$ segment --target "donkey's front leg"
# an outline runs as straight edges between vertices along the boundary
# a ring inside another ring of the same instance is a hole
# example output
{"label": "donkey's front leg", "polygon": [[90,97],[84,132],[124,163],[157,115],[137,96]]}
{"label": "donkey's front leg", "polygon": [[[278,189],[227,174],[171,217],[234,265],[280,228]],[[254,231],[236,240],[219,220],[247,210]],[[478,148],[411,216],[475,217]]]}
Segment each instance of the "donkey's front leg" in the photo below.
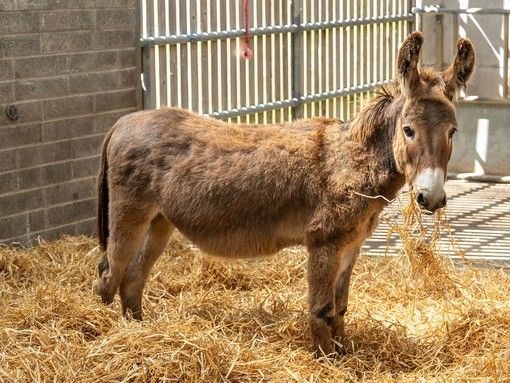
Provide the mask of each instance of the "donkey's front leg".
{"label": "donkey's front leg", "polygon": [[347,310],[348,298],[351,274],[360,251],[359,247],[345,253],[341,258],[342,260],[339,274],[336,281],[335,296],[335,309],[336,313],[333,319],[332,326],[332,336],[334,340],[341,344],[336,344],[336,351],[339,353],[345,353],[346,342],[345,337],[344,316]]}
{"label": "donkey's front leg", "polygon": [[312,346],[318,357],[322,352],[327,355],[331,352],[331,345],[334,334],[332,325],[336,314],[335,301],[335,285],[342,260],[341,259],[341,250],[338,243],[328,243],[318,246],[308,245],[309,254],[308,267],[309,311],[309,323],[311,331],[313,345]]}

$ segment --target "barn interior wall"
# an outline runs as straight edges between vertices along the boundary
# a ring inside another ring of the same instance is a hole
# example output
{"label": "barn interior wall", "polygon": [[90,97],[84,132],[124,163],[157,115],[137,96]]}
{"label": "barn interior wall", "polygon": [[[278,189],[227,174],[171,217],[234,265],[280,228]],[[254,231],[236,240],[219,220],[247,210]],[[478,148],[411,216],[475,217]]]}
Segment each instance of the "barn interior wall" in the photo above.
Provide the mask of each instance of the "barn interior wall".
{"label": "barn interior wall", "polygon": [[136,45],[138,37],[137,0],[35,0],[31,1],[0,1],[0,243],[34,244],[37,238],[54,239],[63,234],[93,234],[95,226],[96,194],[95,187],[100,147],[105,133],[119,117],[139,108],[137,55]]}
{"label": "barn interior wall", "polygon": [[[510,165],[508,149],[510,138],[509,128],[510,114],[508,91],[508,70],[505,66],[505,55],[510,48],[505,36],[510,34],[505,28],[504,18],[510,16],[502,14],[463,14],[456,16],[449,14],[440,15],[434,12],[422,15],[422,29],[427,39],[424,45],[423,60],[425,64],[445,68],[451,63],[455,49],[455,41],[459,35],[469,37],[474,44],[477,56],[477,61],[475,73],[466,90],[467,101],[460,100],[458,106],[458,117],[459,133],[455,136],[452,156],[449,166],[450,173],[459,176],[487,176],[502,180],[510,175]],[[424,0],[423,6],[436,6],[453,9],[496,9],[509,10],[510,0],[446,0],[440,1]],[[458,31],[453,29],[453,17],[458,17]]]}

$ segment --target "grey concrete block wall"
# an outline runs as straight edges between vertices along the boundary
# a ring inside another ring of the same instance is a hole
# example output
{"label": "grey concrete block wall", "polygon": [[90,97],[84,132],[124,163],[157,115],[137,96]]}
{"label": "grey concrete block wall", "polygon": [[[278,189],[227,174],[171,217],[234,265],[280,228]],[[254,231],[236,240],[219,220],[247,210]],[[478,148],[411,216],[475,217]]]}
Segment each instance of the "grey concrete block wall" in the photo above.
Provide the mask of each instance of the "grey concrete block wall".
{"label": "grey concrete block wall", "polygon": [[[99,150],[105,133],[120,116],[139,109],[137,52],[138,28],[138,0],[0,0],[0,242],[32,245],[39,236],[52,240],[63,234],[94,234],[96,201],[95,183],[99,160]],[[7,106],[15,106],[19,115],[17,120],[11,122],[6,113]]]}

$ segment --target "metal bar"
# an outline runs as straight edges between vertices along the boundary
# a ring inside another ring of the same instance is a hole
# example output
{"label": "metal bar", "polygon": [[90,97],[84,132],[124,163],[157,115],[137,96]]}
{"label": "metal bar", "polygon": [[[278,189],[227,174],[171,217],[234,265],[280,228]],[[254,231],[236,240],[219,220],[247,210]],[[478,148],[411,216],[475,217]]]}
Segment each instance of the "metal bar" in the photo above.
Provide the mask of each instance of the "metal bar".
{"label": "metal bar", "polygon": [[[414,30],[419,31],[423,30],[422,29],[422,22],[423,22],[421,14],[416,13],[416,17],[414,23]],[[423,7],[423,0],[416,0],[416,9],[422,9]],[[406,9],[413,9],[412,4],[412,0],[409,0],[408,3],[408,8]]]}
{"label": "metal bar", "polygon": [[438,13],[451,14],[449,13],[458,14],[483,14],[487,15],[494,14],[505,14],[510,15],[510,9],[496,8],[467,8],[463,9],[451,8],[442,8],[435,6],[427,6],[423,8],[415,7],[411,9],[412,14],[425,13]]}
{"label": "metal bar", "polygon": [[509,41],[509,15],[503,15],[503,25],[504,23],[503,30],[503,85],[503,98],[508,99],[509,94],[508,71],[509,67],[508,63],[509,55],[508,51]]}
{"label": "metal bar", "polygon": [[141,49],[142,53],[141,54],[141,64],[142,76],[141,80],[142,90],[142,95],[143,109],[152,109],[151,86],[151,80],[150,75],[151,67],[150,56],[150,52],[153,48],[146,46],[142,46]]}
{"label": "metal bar", "polygon": [[[293,23],[292,25],[274,26],[270,26],[254,28],[249,28],[249,34],[252,36],[260,36],[284,33],[292,33],[348,27],[405,21],[413,21],[415,16],[412,14],[392,16],[383,16],[359,19],[341,20],[335,20],[320,22],[302,24],[298,23]],[[143,46],[168,45],[219,40],[242,37],[245,33],[245,29],[238,29],[240,30],[206,32],[202,33],[194,33],[187,35],[178,35],[142,38],[140,42]],[[295,0],[293,3],[293,8],[299,4],[301,0]]]}
{"label": "metal bar", "polygon": [[[435,60],[441,70],[444,70],[445,68],[443,53],[443,15],[438,13],[435,17],[435,29],[434,27],[435,35]],[[454,29],[453,35],[456,36],[457,34]],[[452,45],[455,47],[457,44]]]}
{"label": "metal bar", "polygon": [[[293,118],[301,118],[303,115],[303,104],[297,100],[301,100],[302,84],[301,80],[302,64],[302,51],[301,47],[302,43],[302,32],[300,28],[296,28],[292,33],[292,99],[296,100],[296,104],[288,105],[293,107]],[[301,26],[301,0],[293,0],[292,5],[292,21],[294,26]]]}
{"label": "metal bar", "polygon": [[390,81],[382,81],[384,82],[354,86],[350,88],[339,89],[332,91],[323,92],[297,98],[288,99],[280,101],[272,102],[235,109],[207,114],[205,115],[216,118],[224,119],[242,116],[250,114],[265,112],[290,107],[295,107],[303,104],[304,103],[310,103],[320,101],[367,92],[378,88],[382,85],[386,85],[390,83]]}
{"label": "metal bar", "polygon": [[[456,47],[458,37],[459,33],[459,15],[457,14],[452,14],[452,30],[451,39],[452,37],[451,43],[451,47]],[[452,63],[454,61],[456,48],[454,48],[450,59]]]}

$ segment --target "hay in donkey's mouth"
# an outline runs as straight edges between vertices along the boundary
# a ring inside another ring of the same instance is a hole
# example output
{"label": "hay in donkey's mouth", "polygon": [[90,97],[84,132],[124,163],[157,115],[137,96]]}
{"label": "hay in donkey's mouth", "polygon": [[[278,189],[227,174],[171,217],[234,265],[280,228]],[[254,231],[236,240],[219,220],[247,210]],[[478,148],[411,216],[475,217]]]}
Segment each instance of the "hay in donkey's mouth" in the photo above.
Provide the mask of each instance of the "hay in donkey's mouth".
{"label": "hay in donkey's mouth", "polygon": [[11,382],[159,382],[163,381],[196,382],[342,382],[497,381],[510,382],[510,277],[503,269],[442,269],[453,275],[461,294],[428,294],[428,285],[420,283],[410,288],[409,262],[402,257],[361,257],[354,270],[347,321],[347,330],[350,344],[347,355],[335,358],[315,360],[309,349],[310,339],[306,313],[306,252],[300,248],[289,249],[271,258],[248,262],[202,264],[203,257],[181,237],[176,235],[155,268],[144,295],[144,322],[129,321],[121,318],[118,297],[112,306],[105,306],[90,292],[100,254],[95,240],[85,237],[65,237],[58,241],[42,243],[31,249],[0,248],[0,381]]}
{"label": "hay in donkey's mouth", "polygon": [[389,225],[388,240],[393,234],[397,234],[401,242],[400,254],[407,262],[409,269],[409,279],[413,285],[421,284],[420,288],[424,291],[443,293],[452,290],[457,290],[460,286],[461,282],[455,278],[455,272],[450,255],[457,255],[465,264],[470,264],[460,246],[455,239],[446,215],[446,209],[440,209],[433,213],[420,209],[411,190],[406,206],[402,204],[399,198],[399,214],[392,216],[386,215],[382,217]]}

